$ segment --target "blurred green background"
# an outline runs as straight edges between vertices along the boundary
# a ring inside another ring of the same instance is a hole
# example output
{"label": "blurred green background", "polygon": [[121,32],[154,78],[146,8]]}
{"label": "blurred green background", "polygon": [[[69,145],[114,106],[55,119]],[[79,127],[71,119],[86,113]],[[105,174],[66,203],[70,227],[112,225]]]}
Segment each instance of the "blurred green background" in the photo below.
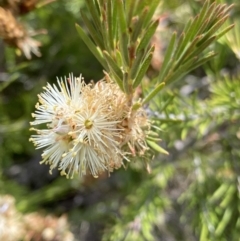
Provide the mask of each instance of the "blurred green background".
{"label": "blurred green background", "polygon": [[[48,82],[55,83],[57,77],[67,76],[70,72],[77,76],[82,74],[86,81],[97,81],[103,77],[102,68],[78,36],[75,27],[75,23],[82,24],[79,12],[80,8],[85,8],[84,1],[78,0],[67,1],[58,0],[33,11],[21,18],[22,23],[30,29],[47,29],[47,34],[34,37],[42,43],[41,51],[42,57],[34,57],[30,60],[16,54],[16,50],[7,46],[1,39],[0,42],[0,198],[7,194],[15,197],[17,212],[24,216],[35,211],[45,217],[50,214],[57,218],[64,214],[68,216],[69,229],[77,240],[90,241],[106,240],[167,241],[238,241],[240,236],[240,78],[239,70],[240,32],[240,5],[238,0],[225,2],[228,4],[235,3],[229,22],[235,22],[235,28],[211,47],[219,55],[205,65],[195,70],[157,97],[148,107],[149,114],[160,129],[159,134],[162,140],[161,145],[168,151],[169,155],[158,155],[150,162],[151,170],[150,175],[142,161],[126,164],[126,169],[117,170],[109,176],[104,175],[96,179],[90,177],[67,180],[56,171],[50,176],[47,166],[38,164],[41,159],[41,151],[37,150],[29,143],[31,114],[37,101],[37,95]],[[160,69],[166,47],[173,31],[181,32],[187,19],[197,14],[204,1],[191,0],[185,1],[168,0],[163,2],[157,12],[161,21],[154,43],[158,48],[146,80],[151,80],[157,69]],[[29,240],[68,240],[61,236],[48,239],[46,235],[33,236]],[[147,81],[143,88],[149,88],[151,81]],[[0,206],[0,221],[4,213]],[[22,240],[28,240],[23,234]]]}

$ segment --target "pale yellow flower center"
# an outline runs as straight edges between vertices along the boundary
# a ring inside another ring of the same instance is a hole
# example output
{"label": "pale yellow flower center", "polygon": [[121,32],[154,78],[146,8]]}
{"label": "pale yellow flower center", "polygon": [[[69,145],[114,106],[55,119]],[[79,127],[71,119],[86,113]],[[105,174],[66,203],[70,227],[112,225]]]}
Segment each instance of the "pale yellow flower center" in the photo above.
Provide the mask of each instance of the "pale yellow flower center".
{"label": "pale yellow flower center", "polygon": [[91,129],[93,125],[93,122],[90,120],[86,120],[84,123],[85,128],[87,129]]}

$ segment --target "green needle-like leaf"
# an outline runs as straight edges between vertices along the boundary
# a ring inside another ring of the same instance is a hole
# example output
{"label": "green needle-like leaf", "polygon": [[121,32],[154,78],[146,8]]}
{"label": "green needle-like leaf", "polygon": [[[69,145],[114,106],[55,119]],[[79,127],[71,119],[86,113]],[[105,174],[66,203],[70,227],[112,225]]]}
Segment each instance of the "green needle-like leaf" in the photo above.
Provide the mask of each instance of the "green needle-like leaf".
{"label": "green needle-like leaf", "polygon": [[123,81],[123,79],[120,79],[118,76],[110,66],[111,79],[118,84],[118,85],[123,92],[124,92]]}
{"label": "green needle-like leaf", "polygon": [[107,51],[103,51],[104,57],[105,57],[107,62],[110,68],[111,67],[113,69],[117,76],[121,79],[123,79],[123,74],[121,70],[118,66],[116,62],[117,61],[114,61],[108,53]]}
{"label": "green needle-like leaf", "polygon": [[143,49],[145,49],[146,50],[152,37],[156,30],[158,26],[159,22],[159,20],[157,20],[153,22],[149,28],[148,28],[137,49],[137,53]]}
{"label": "green needle-like leaf", "polygon": [[184,46],[196,36],[196,33],[198,29],[197,28],[198,20],[199,16],[197,15],[193,20],[189,29],[187,33],[188,33],[182,44]]}
{"label": "green needle-like leaf", "polygon": [[166,71],[168,66],[170,66],[169,63],[171,60],[171,58],[175,48],[176,37],[176,33],[173,33],[172,37],[170,41],[169,45],[165,54],[164,60],[162,64],[162,65],[158,78],[159,80],[157,81],[162,82],[162,80]]}
{"label": "green needle-like leaf", "polygon": [[130,26],[131,24],[132,19],[135,9],[136,3],[137,5],[137,0],[125,0],[125,6],[127,7],[125,7],[127,15],[127,25]]}
{"label": "green needle-like leaf", "polygon": [[201,40],[198,44],[199,45],[200,45],[208,39],[213,34],[223,25],[226,20],[227,20],[228,16],[225,16],[225,17],[217,22],[206,34]]}
{"label": "green needle-like leaf", "polygon": [[141,65],[139,69],[139,71],[136,78],[133,83],[133,88],[135,89],[141,82],[151,62],[154,50],[154,45],[150,50],[148,54],[145,59]]}
{"label": "green needle-like leaf", "polygon": [[219,223],[215,232],[216,235],[219,236],[223,233],[226,227],[229,223],[232,217],[233,211],[234,210],[232,206],[230,204],[227,209],[225,211],[222,219],[220,223]]}
{"label": "green needle-like leaf", "polygon": [[165,85],[164,81],[163,83],[158,84],[147,96],[143,99],[142,104],[143,105],[147,103],[156,96],[159,92]]}
{"label": "green needle-like leaf", "polygon": [[186,39],[186,35],[184,31],[180,36],[178,42],[178,46],[179,47],[175,48],[174,58],[177,59],[178,59],[181,54],[184,50],[186,46],[187,42],[188,41],[183,41]]}
{"label": "green needle-like leaf", "polygon": [[119,42],[121,53],[123,57],[125,69],[127,69],[127,68],[129,64],[129,56],[128,51],[129,39],[127,27],[126,16],[124,8],[124,5],[122,0],[116,0],[118,9],[118,26],[119,32]]}
{"label": "green needle-like leaf", "polygon": [[128,37],[127,33],[120,33],[120,50],[123,58],[121,59],[123,59],[124,67],[125,70],[128,69],[129,64],[129,60],[128,45],[129,44]]}
{"label": "green needle-like leaf", "polygon": [[[211,37],[204,42],[203,42],[200,40],[196,45],[197,48],[187,57],[190,58],[191,58],[200,54],[212,43],[216,40],[216,36],[213,36]],[[201,45],[200,43],[201,41]]]}
{"label": "green needle-like leaf", "polygon": [[187,73],[202,65],[217,55],[217,53],[211,52],[210,53],[209,52],[207,56],[206,54],[206,56],[199,59],[190,67]]}
{"label": "green needle-like leaf", "polygon": [[226,191],[229,189],[230,185],[231,184],[227,182],[225,183],[224,183],[214,192],[209,201],[214,203],[215,202],[216,202],[221,198],[224,196],[225,196]]}
{"label": "green needle-like leaf", "polygon": [[[182,54],[179,58],[179,59],[176,63],[175,69],[178,69],[179,66],[185,62],[189,59],[191,58],[187,58],[188,56],[192,54],[195,56],[197,55],[194,52],[194,48],[195,48],[197,43],[199,40],[200,38],[201,40],[201,36],[197,36],[190,44],[189,47],[186,48],[185,51],[184,50]],[[186,57],[187,59],[186,61]]]}
{"label": "green needle-like leaf", "polygon": [[129,84],[128,79],[128,75],[125,71],[123,78],[123,87],[124,91],[126,94],[130,94],[131,92],[131,86]]}
{"label": "green needle-like leaf", "polygon": [[146,18],[145,18],[143,26],[147,28],[150,23],[152,20],[152,18],[161,1],[157,0],[149,0],[148,3],[149,9],[147,13]]}
{"label": "green needle-like leaf", "polygon": [[143,50],[139,52],[134,60],[131,70],[130,77],[131,79],[135,79],[136,76],[139,70],[139,67],[143,59],[144,55],[144,50]]}
{"label": "green needle-like leaf", "polygon": [[224,35],[236,25],[234,24],[231,25],[227,27],[221,31],[216,35],[216,39],[218,39],[222,37]]}
{"label": "green needle-like leaf", "polygon": [[150,140],[147,140],[148,145],[153,149],[158,152],[166,155],[169,155],[169,153],[155,142]]}
{"label": "green needle-like leaf", "polygon": [[127,26],[126,17],[125,13],[123,0],[116,0],[117,2],[118,12],[118,16],[120,31],[122,33],[126,33],[127,31]]}
{"label": "green needle-like leaf", "polygon": [[118,17],[117,19],[118,13],[118,5],[116,1],[113,1],[112,4],[112,9],[113,7],[112,14],[112,27],[111,25],[112,29],[113,39],[114,46],[116,49],[116,44],[118,33]]}
{"label": "green needle-like leaf", "polygon": [[81,15],[84,22],[92,38],[96,44],[97,45],[101,48],[105,48],[104,47],[102,40],[99,36],[99,32],[96,29],[91,23],[84,12],[81,9]]}
{"label": "green needle-like leaf", "polygon": [[[207,13],[209,6],[209,1],[205,1],[205,2],[199,15],[197,24],[196,25],[197,32],[198,31],[200,27],[204,21],[202,20],[206,19]],[[195,33],[197,34],[199,33]]]}
{"label": "green needle-like leaf", "polygon": [[83,29],[77,24],[76,23],[76,28],[78,33],[83,41],[87,46],[93,54],[106,70],[108,70],[108,68],[107,64],[104,59],[101,55],[92,41],[85,33]]}
{"label": "green needle-like leaf", "polygon": [[131,37],[131,41],[134,42],[137,40],[141,32],[142,32],[143,26],[144,21],[147,15],[148,9],[149,8],[145,8],[142,12],[140,16],[136,19],[136,22],[134,26],[133,27],[133,32]]}
{"label": "green needle-like leaf", "polygon": [[108,1],[107,4],[107,20],[108,36],[108,42],[111,50],[114,51],[114,40],[113,23],[113,17],[112,12],[113,10],[112,1]]}
{"label": "green needle-like leaf", "polygon": [[101,29],[101,24],[99,16],[101,14],[97,11],[99,10],[99,6],[96,6],[96,3],[98,3],[93,0],[89,0],[84,2],[86,3],[86,4],[93,20],[94,24],[96,29]]}

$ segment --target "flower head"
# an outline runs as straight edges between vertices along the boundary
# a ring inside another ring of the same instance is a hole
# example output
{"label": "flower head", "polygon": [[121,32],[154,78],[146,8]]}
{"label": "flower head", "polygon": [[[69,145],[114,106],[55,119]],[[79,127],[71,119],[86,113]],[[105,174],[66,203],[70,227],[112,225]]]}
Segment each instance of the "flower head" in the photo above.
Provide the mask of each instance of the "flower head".
{"label": "flower head", "polygon": [[103,81],[99,81],[96,85],[90,84],[86,85],[81,77],[77,78],[71,77],[58,80],[58,86],[48,84],[44,89],[45,91],[38,96],[39,101],[36,105],[36,110],[33,114],[34,120],[30,125],[46,125],[45,129],[31,128],[37,133],[29,139],[35,144],[37,148],[45,148],[42,155],[43,158],[42,163],[50,164],[50,173],[54,168],[58,167],[62,174],[72,178],[76,172],[82,175],[89,173],[96,177],[101,173],[105,171],[110,172],[123,165],[123,159],[129,160],[129,156],[142,155],[147,149],[145,141],[146,135],[142,127],[149,126],[145,113],[142,109],[133,111],[125,94],[121,91],[117,85],[111,82]]}

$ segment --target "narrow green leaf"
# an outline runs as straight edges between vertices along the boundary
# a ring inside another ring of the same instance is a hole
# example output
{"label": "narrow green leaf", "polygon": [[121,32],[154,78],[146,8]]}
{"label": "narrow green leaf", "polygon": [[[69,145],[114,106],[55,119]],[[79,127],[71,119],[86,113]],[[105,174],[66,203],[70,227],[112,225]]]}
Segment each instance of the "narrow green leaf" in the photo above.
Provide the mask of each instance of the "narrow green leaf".
{"label": "narrow green leaf", "polygon": [[127,25],[125,12],[124,7],[123,0],[114,0],[117,2],[118,10],[118,16],[120,31],[122,34],[127,32]]}
{"label": "narrow green leaf", "polygon": [[108,26],[105,6],[102,6],[101,11],[102,18],[101,25],[102,33],[102,37],[104,44],[104,49],[110,52],[111,51],[109,39],[109,35]]}
{"label": "narrow green leaf", "polygon": [[198,23],[197,21],[196,28],[198,29],[200,28],[200,24],[201,26],[202,24],[203,19],[205,22],[206,17],[206,14],[209,7],[209,1],[205,1],[205,2],[199,14]]}
{"label": "narrow green leaf", "polygon": [[108,40],[110,48],[113,52],[114,49],[114,44],[113,27],[113,20],[114,16],[112,14],[112,1],[107,1],[107,20],[108,36]]}
{"label": "narrow green leaf", "polygon": [[130,77],[131,79],[135,79],[136,76],[139,70],[140,63],[142,62],[144,54],[144,50],[143,50],[139,52],[134,60],[131,70]]}
{"label": "narrow green leaf", "polygon": [[121,59],[125,60],[123,62],[125,66],[125,68],[128,68],[129,64],[129,60],[128,47],[129,42],[128,41],[128,37],[127,33],[120,33],[120,50],[123,58]]}
{"label": "narrow green leaf", "polygon": [[154,138],[160,137],[159,136],[159,134],[151,130],[148,132],[148,138],[150,136]]}
{"label": "narrow green leaf", "polygon": [[158,152],[166,155],[169,155],[169,153],[155,142],[148,140],[147,139],[147,144],[153,149]]}
{"label": "narrow green leaf", "polygon": [[174,119],[166,118],[168,119],[164,118],[165,119],[161,118],[157,117],[157,118],[152,117],[151,119],[158,121],[161,123],[181,123],[184,121],[181,119]]}
{"label": "narrow green leaf", "polygon": [[125,69],[129,66],[129,60],[128,49],[129,39],[127,27],[126,17],[123,0],[116,0],[118,9],[118,24],[119,40],[120,50],[124,61],[124,65]]}
{"label": "narrow green leaf", "polygon": [[101,14],[97,11],[99,6],[97,8],[95,1],[93,0],[87,0],[89,1],[85,1],[85,2],[90,13],[94,23],[96,29],[101,29],[101,24],[99,16]]}
{"label": "narrow green leaf", "polygon": [[141,82],[144,76],[145,75],[150,64],[152,59],[154,49],[154,45],[149,52],[149,53],[146,57],[142,64],[141,65],[138,73],[136,78],[133,83],[133,88],[135,89]]}
{"label": "narrow green leaf", "polygon": [[208,61],[214,57],[218,55],[218,54],[212,51],[210,52],[204,57],[200,58],[195,62],[193,66],[191,66],[188,72],[193,70],[198,67],[204,64]]}
{"label": "narrow green leaf", "polygon": [[148,8],[144,8],[141,14],[137,19],[137,21],[135,25],[134,24],[133,32],[131,36],[131,41],[134,42],[137,40],[140,34],[143,29],[143,24],[145,19],[147,15],[148,10],[149,10]]}
{"label": "narrow green leaf", "polygon": [[182,43],[186,42],[184,41],[186,33],[185,35],[185,32],[182,32],[180,36],[178,41],[177,46],[175,49],[175,53],[173,55],[175,59],[178,59],[179,55],[181,54],[185,47],[186,46]]}
{"label": "narrow green leaf", "polygon": [[234,192],[235,194],[237,190],[236,189],[235,185],[230,185],[230,186],[226,193],[225,194],[224,198],[220,204],[220,207],[223,208],[224,208],[228,207],[230,203],[234,197]]}
{"label": "narrow green leaf", "polygon": [[135,102],[132,107],[132,110],[135,111],[142,107],[142,104],[139,102]]}
{"label": "narrow green leaf", "polygon": [[115,51],[116,55],[116,62],[118,66],[123,66],[123,61],[122,56],[119,50],[117,50]]}
{"label": "narrow green leaf", "polygon": [[[213,36],[211,37],[204,42],[202,42],[202,38],[198,43],[197,42],[196,48],[188,57],[189,59],[200,54],[212,43],[216,40],[216,36]],[[202,43],[200,44],[201,41]]]}
{"label": "narrow green leaf", "polygon": [[196,33],[198,29],[196,27],[198,23],[198,21],[199,15],[196,15],[198,16],[194,16],[196,17],[194,18],[190,28],[189,29],[188,33],[186,33],[186,36],[183,43],[184,47],[188,42],[188,41],[192,41],[192,40],[196,35]]}
{"label": "narrow green leaf", "polygon": [[176,32],[174,32],[170,41],[169,45],[165,54],[161,69],[158,77],[156,78],[158,78],[158,82],[161,82],[163,77],[165,74],[167,67],[168,66],[172,64],[170,61],[173,53],[175,49],[176,36]]}
{"label": "narrow green leaf", "polygon": [[161,139],[157,137],[155,137],[147,136],[147,140],[155,142],[157,142],[161,141]]}
{"label": "narrow green leaf", "polygon": [[208,233],[208,228],[206,223],[205,220],[203,220],[202,225],[200,236],[200,241],[204,241],[208,240],[208,235],[209,231]]}
{"label": "narrow green leaf", "polygon": [[159,4],[160,4],[160,1],[158,0],[151,0],[150,2],[149,0],[149,5],[150,7],[148,12],[143,24],[144,27],[147,27],[150,23],[156,10],[157,9]]}
{"label": "narrow green leaf", "polygon": [[204,31],[205,33],[206,27],[209,23],[209,19],[208,18],[206,19],[205,20],[201,25],[201,27],[200,25],[196,34],[197,35],[203,35]]}
{"label": "narrow green leaf", "polygon": [[213,2],[208,9],[206,13],[206,15],[209,20],[209,25],[205,27],[207,27],[207,28],[212,25],[212,20],[215,16],[215,14],[216,2]]}
{"label": "narrow green leaf", "polygon": [[231,25],[225,28],[220,32],[217,34],[216,39],[218,39],[222,37],[224,35],[236,25],[234,24]]}
{"label": "narrow green leaf", "polygon": [[109,67],[111,67],[121,80],[123,78],[123,74],[121,70],[114,60],[112,58],[107,51],[103,51],[103,54],[106,59],[107,63],[108,63]]}
{"label": "narrow green leaf", "polygon": [[206,62],[210,59],[214,57],[216,54],[217,53],[210,52],[208,55],[200,59],[196,58],[198,57],[192,58],[191,58],[186,62],[183,64],[178,68],[177,69],[173,68],[173,70],[169,71],[169,74],[162,80],[165,82],[168,84],[169,84],[180,79],[188,73],[199,66]]}
{"label": "narrow green leaf", "polygon": [[123,75],[123,88],[125,93],[129,95],[131,93],[131,89],[132,89],[130,85],[129,86],[128,77],[128,73],[125,72]]}
{"label": "narrow green leaf", "polygon": [[131,24],[132,19],[134,12],[136,4],[138,1],[136,0],[126,0],[125,3],[127,15],[127,25],[130,26]]}
{"label": "narrow green leaf", "polygon": [[169,84],[181,78],[187,73],[189,72],[189,70],[194,63],[197,59],[198,58],[189,59],[188,61],[181,65],[175,70],[175,67],[174,70],[171,72],[169,72],[168,76],[165,77],[163,81],[167,83],[168,84]]}
{"label": "narrow green leaf", "polygon": [[157,87],[156,87],[143,99],[142,104],[143,105],[147,103],[156,96],[165,85],[165,83],[163,82],[159,84],[158,83]]}
{"label": "narrow green leaf", "polygon": [[207,61],[217,55],[215,54],[217,53],[211,52],[208,55],[200,59],[197,58],[197,57],[189,59],[187,62],[182,65],[175,71],[174,71],[163,80],[169,84],[180,79],[185,75],[191,71],[202,65],[207,62]]}
{"label": "narrow green leaf", "polygon": [[108,66],[106,62],[92,41],[86,34],[82,28],[77,24],[76,23],[76,28],[78,33],[83,41],[87,46],[89,49],[101,64],[106,70],[109,70]]}
{"label": "narrow green leaf", "polygon": [[145,1],[141,0],[136,0],[137,3],[136,6],[134,14],[135,16],[139,15],[140,12],[142,12],[142,8],[143,9],[147,6],[149,6],[150,2],[149,0],[143,0]]}
{"label": "narrow green leaf", "polygon": [[189,30],[191,26],[192,22],[192,18],[190,18],[187,23],[186,23],[184,28],[182,32],[183,33],[187,33]]}
{"label": "narrow green leaf", "polygon": [[170,61],[166,68],[165,72],[166,73],[162,75],[162,78],[157,82],[165,82],[165,79],[169,79],[168,78],[174,71],[174,66],[176,65],[176,61],[173,59],[171,59],[171,63]]}
{"label": "narrow green leaf", "polygon": [[225,14],[224,8],[225,9],[227,5],[228,4],[220,4],[216,7],[215,11],[215,15],[217,16],[222,13]]}
{"label": "narrow green leaf", "polygon": [[184,61],[191,53],[196,46],[197,43],[201,37],[202,36],[197,36],[190,44],[183,52],[182,54],[177,61],[176,64],[175,68],[177,69],[183,62],[184,64]]}
{"label": "narrow green leaf", "polygon": [[224,11],[225,14],[229,12],[234,8],[235,4],[232,4],[228,6]]}
{"label": "narrow green leaf", "polygon": [[223,233],[225,231],[226,227],[229,223],[232,217],[233,212],[234,210],[232,206],[230,204],[225,211],[223,216],[222,219],[218,225],[216,230],[215,233],[219,238]]}
{"label": "narrow green leaf", "polygon": [[111,75],[111,79],[116,82],[122,91],[124,92],[123,83],[123,79],[120,79],[118,76],[110,66],[110,71],[109,71]]}
{"label": "narrow green leaf", "polygon": [[222,26],[229,16],[225,16],[224,18],[220,20],[213,26],[211,28],[201,40],[197,45],[199,46],[200,45],[204,42],[213,34]]}
{"label": "narrow green leaf", "polygon": [[221,5],[220,5],[216,8],[215,13],[216,19],[219,19],[225,15],[226,15],[225,9],[227,5],[228,4],[223,4]]}
{"label": "narrow green leaf", "polygon": [[116,42],[118,33],[118,16],[117,18],[118,14],[118,7],[116,1],[113,1],[112,6],[113,6],[112,21],[112,28],[113,38],[114,46],[116,46]]}
{"label": "narrow green leaf", "polygon": [[224,197],[226,192],[229,188],[230,184],[227,182],[223,183],[222,183],[220,187],[216,190],[210,198],[209,201],[210,202],[215,203],[213,202],[219,201],[219,199],[223,197],[223,195]]}
{"label": "narrow green leaf", "polygon": [[104,48],[103,42],[102,41],[100,37],[99,36],[100,33],[99,33],[89,20],[84,12],[81,9],[80,14],[81,12],[81,16],[92,38],[96,44],[97,45],[102,49]]}
{"label": "narrow green leaf", "polygon": [[226,17],[230,15],[230,14],[227,13],[234,7],[234,4],[231,5],[227,7],[227,4],[222,4],[220,5],[219,5],[217,9],[214,11],[216,11],[215,16],[215,21],[213,21],[213,25],[215,25],[220,19],[224,19]]}
{"label": "narrow green leaf", "polygon": [[139,44],[138,48],[137,49],[137,53],[143,49],[146,49],[148,47],[149,43],[157,28],[159,23],[159,20],[157,20],[153,22],[150,27],[149,27],[144,35],[144,36]]}
{"label": "narrow green leaf", "polygon": [[198,60],[190,67],[186,73],[188,73],[193,70],[202,65],[217,55],[217,53],[211,52],[212,53],[208,53],[210,54]]}
{"label": "narrow green leaf", "polygon": [[97,5],[99,10],[101,5],[102,6],[103,5],[105,0],[93,0],[96,7]]}

